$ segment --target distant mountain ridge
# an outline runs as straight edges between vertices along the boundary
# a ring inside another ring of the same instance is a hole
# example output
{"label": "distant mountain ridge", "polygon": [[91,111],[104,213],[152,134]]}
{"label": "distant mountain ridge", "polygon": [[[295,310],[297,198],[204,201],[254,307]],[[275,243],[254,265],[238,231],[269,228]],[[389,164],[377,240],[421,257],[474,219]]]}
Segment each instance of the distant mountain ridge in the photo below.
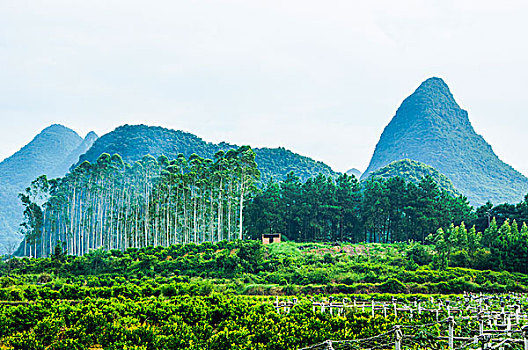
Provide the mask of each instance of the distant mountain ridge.
{"label": "distant mountain ridge", "polygon": [[459,191],[468,197],[472,205],[480,205],[489,200],[496,204],[507,202],[514,203],[520,201],[528,191],[528,179],[510,166],[499,159],[487,142],[475,132],[469,120],[467,112],[459,107],[445,82],[439,78],[430,78],[423,82],[416,91],[404,100],[393,118],[384,130],[376,147],[369,165],[362,178],[366,178],[374,171],[395,161],[408,158],[430,165],[448,177]]}
{"label": "distant mountain ridge", "polygon": [[346,171],[346,173],[347,175],[354,176],[358,179],[360,179],[362,174],[361,171],[355,168],[352,168]]}
{"label": "distant mountain ridge", "polygon": [[[37,177],[44,174],[51,178],[62,177],[74,166],[87,160],[94,161],[103,153],[120,154],[125,162],[133,162],[148,154],[155,156],[164,155],[173,159],[181,152],[187,157],[194,153],[206,158],[213,158],[216,151],[237,148],[238,146],[223,142],[218,144],[207,142],[195,135],[181,131],[143,125],[127,125],[121,126],[99,138],[92,131],[83,139],[74,131],[61,125],[55,124],[43,130],[30,142],[19,151],[0,163],[0,254],[9,251],[12,245],[17,245],[22,238],[18,233],[23,211],[18,195]],[[328,176],[338,175],[326,164],[295,153],[282,147],[276,148],[254,148],[263,182],[273,178],[277,180],[283,179],[289,171],[293,171],[303,179],[322,173]]]}
{"label": "distant mountain ridge", "polygon": [[[206,158],[212,159],[219,150],[230,150],[239,146],[223,142],[218,144],[205,141],[196,135],[178,130],[169,129],[157,126],[135,125],[123,125],[97,139],[89,150],[79,158],[79,164],[85,161],[94,162],[102,153],[119,154],[125,162],[133,162],[148,154],[155,156],[166,155],[169,159],[176,158],[180,152],[187,157],[194,153]],[[261,180],[265,182],[271,178],[278,180],[284,179],[288,172],[293,171],[301,178],[305,179],[322,173],[327,176],[336,176],[337,172],[333,171],[329,166],[323,163],[295,153],[282,147],[276,148],[254,148],[256,155],[256,160],[262,175]]]}
{"label": "distant mountain ridge", "polygon": [[49,175],[53,177],[62,176],[68,171],[69,166],[60,166],[68,156],[74,157],[76,150],[84,140],[74,131],[61,125],[55,124],[44,129],[27,144],[11,156],[0,162],[0,253],[7,250],[9,244],[20,242],[19,226],[22,220],[22,207],[17,195],[24,190],[35,178],[43,174]]}

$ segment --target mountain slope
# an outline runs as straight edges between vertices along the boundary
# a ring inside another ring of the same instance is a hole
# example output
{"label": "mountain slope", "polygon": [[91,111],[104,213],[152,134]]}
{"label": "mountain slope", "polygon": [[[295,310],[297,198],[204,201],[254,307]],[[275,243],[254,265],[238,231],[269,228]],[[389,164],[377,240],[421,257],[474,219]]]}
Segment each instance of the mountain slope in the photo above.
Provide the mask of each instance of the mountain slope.
{"label": "mountain slope", "polygon": [[439,78],[430,78],[422,83],[415,92],[404,100],[391,121],[384,130],[376,147],[369,165],[362,178],[368,177],[370,173],[394,161],[407,158],[428,164],[447,176],[459,191],[468,197],[472,204],[479,205],[490,199],[493,203],[518,202],[528,192],[528,179],[510,166],[500,160],[486,141],[475,132],[469,120],[467,112],[459,107],[445,82]]}
{"label": "mountain slope", "polygon": [[[100,137],[88,151],[79,158],[79,163],[86,161],[94,162],[102,153],[120,154],[124,161],[129,162],[136,161],[146,154],[150,154],[156,157],[163,154],[169,158],[176,158],[179,153],[183,153],[187,157],[194,153],[207,158],[213,158],[215,153],[220,150],[236,149],[236,145],[225,143],[216,144],[207,142],[195,135],[181,131],[143,125],[125,125],[117,128],[113,131]],[[337,175],[328,165],[279,147],[280,148],[254,148],[257,163],[262,174],[262,181],[266,181],[272,177],[277,180],[283,179],[289,171],[293,171],[300,177],[304,179],[321,173],[331,176]]]}
{"label": "mountain slope", "polygon": [[440,188],[453,195],[459,195],[459,194],[451,180],[432,167],[420,162],[408,159],[402,159],[404,160],[395,161],[389,164],[384,167],[370,173],[369,177],[380,177],[385,179],[397,176],[401,177],[407,181],[410,181],[416,184],[420,182],[423,177],[430,176]]}
{"label": "mountain slope", "polygon": [[[0,253],[7,250],[9,246],[20,241],[18,231],[19,225],[22,220],[22,207],[17,195],[24,190],[35,178],[43,174],[49,174],[57,171],[56,167],[82,142],[82,138],[74,131],[61,125],[51,125],[38,134],[33,140],[17,152],[0,163]],[[67,172],[67,168],[56,174],[61,177]]]}
{"label": "mountain slope", "polygon": [[87,152],[98,138],[97,133],[93,132],[89,132],[79,145],[64,159],[55,167],[53,171],[47,174],[50,178],[61,177],[65,175],[69,170],[73,166],[78,163],[80,156]]}

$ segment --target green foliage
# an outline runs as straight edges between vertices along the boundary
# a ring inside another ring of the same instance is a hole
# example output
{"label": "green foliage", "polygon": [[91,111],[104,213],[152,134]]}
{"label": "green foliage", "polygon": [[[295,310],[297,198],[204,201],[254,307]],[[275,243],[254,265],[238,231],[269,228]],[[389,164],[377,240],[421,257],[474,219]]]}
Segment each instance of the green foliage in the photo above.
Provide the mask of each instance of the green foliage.
{"label": "green foliage", "polygon": [[[331,339],[338,340],[370,337],[387,331],[395,324],[431,323],[432,314],[415,315],[412,320],[403,313],[397,317],[390,313],[385,317],[378,314],[372,317],[369,310],[350,310],[341,315],[313,311],[311,302],[325,300],[332,293],[335,300],[356,298],[360,301],[379,300],[426,300],[430,297],[421,293],[440,293],[528,291],[528,275],[448,267],[444,270],[434,270],[425,265],[407,269],[401,256],[415,257],[422,262],[429,260],[432,253],[431,248],[418,244],[371,244],[277,243],[263,246],[259,241],[223,241],[218,243],[186,244],[159,247],[131,248],[127,250],[95,251],[83,256],[64,256],[59,248],[52,258],[14,258],[10,277],[6,276],[7,262],[0,262],[0,348],[13,349],[245,349],[294,349]],[[295,295],[298,301],[289,314],[277,312],[272,305],[275,295]],[[51,269],[61,274],[45,272]]]}
{"label": "green foliage", "polygon": [[130,248],[124,252],[117,250],[107,251],[99,250],[83,256],[65,256],[60,260],[56,258],[15,258],[7,262],[0,262],[0,299],[17,301],[32,300],[36,297],[53,300],[60,298],[76,300],[95,296],[122,297],[134,299],[148,296],[208,295],[215,291],[255,295],[284,294],[353,293],[368,292],[461,293],[467,281],[473,291],[490,292],[500,290],[528,291],[528,275],[483,270],[496,267],[492,265],[485,250],[480,249],[469,256],[469,266],[482,270],[449,267],[457,265],[461,266],[458,250],[453,250],[450,256],[446,255],[450,266],[437,264],[438,253],[432,247],[414,243],[410,246],[405,244],[344,244],[334,245],[319,243],[276,243],[264,246],[258,241],[241,241],[237,240],[214,243],[172,245],[167,247]]}
{"label": "green foliage", "polygon": [[366,311],[347,311],[344,315],[333,316],[328,313],[313,313],[310,299],[301,297],[289,313],[277,313],[268,298],[235,297],[217,293],[203,297],[176,296],[169,298],[141,298],[134,300],[123,298],[88,298],[79,303],[40,300],[30,305],[11,306],[0,309],[0,346],[11,349],[172,349],[219,349],[238,349],[281,350],[294,349],[331,339],[338,340],[369,337],[388,331],[396,324],[406,325],[431,322],[431,317],[427,315],[416,315],[413,320],[403,316],[372,316]]}
{"label": "green foliage", "polygon": [[119,155],[102,154],[94,164],[84,162],[65,177],[47,182],[46,176],[38,177],[20,197],[25,208],[23,226],[25,237],[18,251],[18,255],[49,256],[57,252],[57,248],[75,255],[83,255],[94,249],[123,250],[130,247],[167,246],[174,242],[195,243],[227,239],[244,238],[244,206],[256,191],[255,184],[260,175],[255,162],[255,154],[250,147],[244,146],[237,149],[216,153],[215,160],[205,159],[193,154],[187,159],[181,154],[174,161],[161,156],[157,159],[149,155],[132,164],[125,164]]}

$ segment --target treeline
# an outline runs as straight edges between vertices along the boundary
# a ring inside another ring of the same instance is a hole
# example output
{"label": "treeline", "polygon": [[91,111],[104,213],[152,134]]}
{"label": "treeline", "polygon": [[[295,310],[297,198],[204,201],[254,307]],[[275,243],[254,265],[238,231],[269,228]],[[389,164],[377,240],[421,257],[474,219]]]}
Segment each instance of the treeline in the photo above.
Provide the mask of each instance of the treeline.
{"label": "treeline", "polygon": [[247,208],[247,228],[252,237],[257,238],[264,233],[280,232],[288,238],[299,242],[318,241],[379,242],[407,241],[411,240],[424,242],[426,237],[441,227],[447,228],[452,223],[470,222],[476,219],[473,209],[464,196],[453,196],[438,187],[431,177],[425,176],[417,185],[396,176],[388,179],[374,178],[359,183],[355,177],[344,174],[335,179],[321,175],[303,182],[291,172],[283,182],[270,181],[261,192],[252,199]]}
{"label": "treeline", "polygon": [[[440,188],[429,175],[416,184],[397,177],[385,179],[377,177],[360,182],[355,177],[344,174],[337,177],[320,175],[303,181],[291,171],[281,183],[271,180],[259,189],[259,174],[253,150],[247,146],[227,151],[219,151],[212,160],[202,158],[194,154],[187,158],[182,153],[174,161],[162,156],[156,158],[147,155],[139,161],[127,165],[119,155],[102,154],[95,163],[84,162],[63,178],[50,180],[43,176],[35,180],[20,197],[25,207],[25,220],[21,226],[25,239],[17,254],[36,257],[49,256],[58,243],[67,254],[83,255],[94,249],[117,250],[123,251],[130,247],[165,246],[180,243],[196,243],[249,238],[258,239],[262,233],[282,233],[284,238],[299,242],[323,241],[332,242],[403,242],[414,241],[427,243],[427,237],[441,228],[446,232],[453,225],[464,223],[478,233],[487,230],[493,216],[500,227],[508,218],[521,224],[528,221],[528,200],[514,205],[504,204],[494,207],[490,202],[475,211],[464,196],[456,196]],[[491,249],[491,245],[479,245],[479,248]]]}
{"label": "treeline", "polygon": [[48,181],[45,176],[37,178],[20,197],[25,207],[25,220],[22,227],[25,238],[19,253],[36,257],[49,256],[58,242],[69,255],[83,255],[92,250],[101,248],[106,250],[134,248],[182,243],[241,239],[244,231],[244,206],[248,195],[254,193],[255,182],[259,176],[253,150],[246,145],[237,149],[217,152],[213,160],[202,158],[194,154],[187,158],[181,154],[174,161],[162,156],[157,158],[146,156],[132,164],[126,164],[119,155],[102,154],[95,163],[84,162],[63,178]]}
{"label": "treeline", "polygon": [[505,270],[515,272],[528,273],[528,226],[524,222],[520,228],[515,219],[511,224],[507,218],[499,227],[494,217],[483,233],[476,231],[475,225],[468,230],[463,223],[459,226],[451,225],[447,230],[439,229],[435,234],[430,236],[429,240],[434,243],[436,254],[433,259],[433,266],[439,268],[445,268],[449,266],[483,269],[489,269],[501,271]]}

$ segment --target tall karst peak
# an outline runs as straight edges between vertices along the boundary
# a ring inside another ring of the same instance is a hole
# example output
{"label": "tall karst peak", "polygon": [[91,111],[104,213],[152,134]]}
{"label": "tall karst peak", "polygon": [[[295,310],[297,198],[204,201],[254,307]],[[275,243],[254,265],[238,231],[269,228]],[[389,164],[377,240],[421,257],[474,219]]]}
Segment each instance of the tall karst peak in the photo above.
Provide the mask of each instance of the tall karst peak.
{"label": "tall karst peak", "polygon": [[426,80],[408,97],[402,103],[393,119],[394,123],[426,123],[426,125],[433,125],[440,128],[454,129],[463,128],[471,128],[467,112],[460,107],[456,101],[447,84],[440,78],[433,77]]}
{"label": "tall karst peak", "polygon": [[446,83],[441,78],[430,78],[423,82],[410,96],[405,99],[390,122],[385,128],[376,147],[369,165],[362,178],[368,177],[370,173],[395,161],[407,158],[432,166],[450,179],[458,190],[469,198],[471,203],[477,205],[482,204],[489,200],[496,204],[506,202],[512,203],[521,200],[528,190],[528,179],[498,158],[488,143],[473,129],[466,111],[460,108]]}

